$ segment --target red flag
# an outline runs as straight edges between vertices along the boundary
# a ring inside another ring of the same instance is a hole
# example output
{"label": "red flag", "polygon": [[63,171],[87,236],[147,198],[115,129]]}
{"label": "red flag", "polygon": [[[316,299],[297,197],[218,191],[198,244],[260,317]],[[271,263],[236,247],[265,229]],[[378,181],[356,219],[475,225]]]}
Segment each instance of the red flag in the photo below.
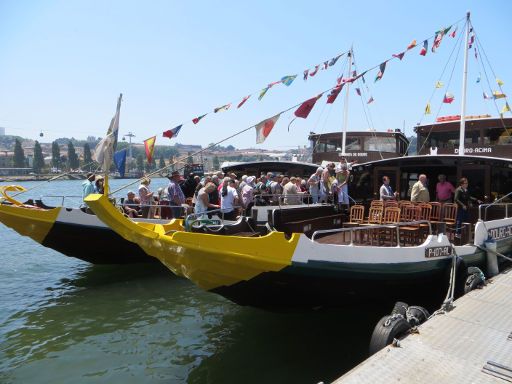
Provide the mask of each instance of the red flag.
{"label": "red flag", "polygon": [[327,97],[327,103],[329,104],[333,104],[342,89],[344,84],[343,83],[336,86],[336,87],[332,89],[330,93]]}
{"label": "red flag", "polygon": [[322,95],[321,94],[308,100],[303,103],[295,112],[295,116],[300,117],[306,119],[313,108],[316,102]]}
{"label": "red flag", "polygon": [[170,139],[174,137],[177,137],[180,130],[182,126],[183,125],[180,125],[170,130],[163,132],[162,136]]}
{"label": "red flag", "polygon": [[316,65],[314,70],[312,71],[314,72],[310,72],[309,75],[309,76],[313,77],[311,76],[315,76],[318,71],[318,70],[320,66],[318,65]]}
{"label": "red flag", "polygon": [[208,114],[203,114],[205,115],[202,115],[193,119],[192,120],[193,123],[196,124],[204,117]]}
{"label": "red flag", "polygon": [[458,27],[454,29],[450,35],[452,38],[455,38],[457,30]]}
{"label": "red flag", "polygon": [[405,54],[405,52],[400,52],[402,53],[396,54],[391,55],[396,58],[399,58],[399,60],[402,60]]}
{"label": "red flag", "polygon": [[425,56],[428,50],[428,40],[425,40],[423,44],[423,46],[420,52],[420,55]]}
{"label": "red flag", "polygon": [[447,92],[444,97],[443,99],[443,103],[449,103],[449,104],[453,102],[454,100],[454,95],[450,93]]}
{"label": "red flag", "polygon": [[244,97],[240,103],[238,104],[237,108],[239,108],[249,99],[251,95],[247,95],[249,96]]}
{"label": "red flag", "polygon": [[156,140],[156,136],[154,136],[145,140],[144,141],[145,151],[148,163],[152,163],[152,159],[154,148],[154,147]]}

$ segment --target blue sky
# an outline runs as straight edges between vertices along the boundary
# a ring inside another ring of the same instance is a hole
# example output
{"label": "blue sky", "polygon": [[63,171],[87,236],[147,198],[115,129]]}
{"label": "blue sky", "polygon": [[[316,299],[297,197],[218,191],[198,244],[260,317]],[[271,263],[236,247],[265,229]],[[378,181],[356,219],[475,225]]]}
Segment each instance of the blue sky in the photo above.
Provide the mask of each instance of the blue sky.
{"label": "blue sky", "polygon": [[[433,36],[435,31],[464,18],[467,10],[471,11],[475,31],[495,74],[487,72],[492,83],[488,86],[470,51],[468,114],[498,114],[494,101],[483,102],[482,91],[496,89],[495,76],[503,80],[505,94],[512,86],[509,20],[512,13],[512,1],[367,1],[363,2],[323,1],[259,1],[255,2],[167,1],[138,2],[126,0],[96,1],[30,1],[0,0],[0,126],[6,128],[6,133],[37,139],[44,132],[43,142],[63,137],[103,136],[114,113],[118,94],[123,93],[120,134],[134,132],[136,143],[157,134],[157,145],[179,143],[205,145],[216,142],[332,87],[347,64],[342,59],[333,67],[304,82],[302,72],[354,46],[356,66],[361,73],[405,49],[412,40],[422,41]],[[448,64],[443,80],[445,87],[437,92],[431,102],[433,115],[423,119],[423,111],[458,40],[446,36],[436,54],[420,57],[418,48],[407,53],[402,61],[389,61],[383,79],[374,84],[376,69],[366,76],[369,94],[363,84],[364,100],[352,90],[349,103],[349,130],[404,128],[409,135],[418,121],[428,122],[436,117],[444,91],[455,94],[453,105],[443,104],[440,115],[459,114],[461,89],[461,57],[455,66]],[[256,146],[254,129],[224,142],[239,148],[257,147],[272,149],[284,149],[306,145],[309,131],[320,133],[341,130],[343,121],[343,95],[330,107],[321,98],[307,120],[297,119],[287,131],[294,111],[282,115],[268,139]],[[271,89],[261,101],[257,100],[259,90],[284,75],[299,75],[290,88],[280,85]],[[178,137],[170,141],[160,134],[182,123],[183,127]],[[213,109],[229,102],[236,104],[227,112],[212,114]],[[234,107],[243,97],[252,93],[251,99],[239,110]],[[197,126],[191,123],[191,118],[210,112]],[[371,95],[374,99],[366,114],[363,104]],[[480,71],[483,82],[475,84]],[[498,109],[505,103],[498,99]],[[452,81],[447,80],[453,68]],[[464,23],[459,23],[458,36]]]}

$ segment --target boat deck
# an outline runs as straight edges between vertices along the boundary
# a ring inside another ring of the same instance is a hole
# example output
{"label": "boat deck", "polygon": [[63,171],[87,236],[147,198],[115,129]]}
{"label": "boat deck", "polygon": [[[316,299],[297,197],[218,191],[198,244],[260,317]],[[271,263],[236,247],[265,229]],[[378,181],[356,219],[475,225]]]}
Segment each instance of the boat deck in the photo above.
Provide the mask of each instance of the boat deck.
{"label": "boat deck", "polygon": [[509,270],[493,278],[483,289],[472,291],[455,302],[455,308],[448,313],[435,316],[418,328],[419,333],[410,335],[400,341],[399,347],[388,346],[371,357],[335,381],[336,384],[361,383],[392,383],[396,382],[413,383],[512,383],[512,270]]}

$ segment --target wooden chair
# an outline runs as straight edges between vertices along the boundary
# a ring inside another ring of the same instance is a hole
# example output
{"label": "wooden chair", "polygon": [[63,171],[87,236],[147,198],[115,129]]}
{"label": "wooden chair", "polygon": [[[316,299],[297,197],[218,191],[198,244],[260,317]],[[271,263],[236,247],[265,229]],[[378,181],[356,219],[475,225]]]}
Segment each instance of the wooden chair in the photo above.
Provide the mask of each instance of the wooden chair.
{"label": "wooden chair", "polygon": [[[389,225],[398,224],[400,220],[400,216],[401,210],[397,207],[386,207],[383,215],[382,224]],[[391,246],[395,245],[394,238],[398,242],[399,240],[396,236],[396,228],[382,228],[379,234],[379,242],[384,241],[385,243],[389,242]]]}
{"label": "wooden chair", "polygon": [[360,225],[364,222],[364,213],[365,209],[363,205],[357,204],[352,206],[351,206],[350,210],[349,221],[342,224],[343,228],[347,228],[356,227]]}
{"label": "wooden chair", "polygon": [[382,223],[383,215],[383,210],[384,212],[383,206],[371,206],[369,210],[368,218],[366,220],[362,225],[370,228],[366,232],[367,236],[367,240],[368,238],[372,244],[373,240],[378,238],[378,232],[371,229],[372,226],[380,225]]}
{"label": "wooden chair", "polygon": [[399,207],[398,202],[395,200],[385,200],[383,206],[385,207],[383,208],[392,207]]}
{"label": "wooden chair", "polygon": [[441,221],[442,204],[439,202],[430,202],[431,207],[432,207],[430,215],[430,222],[432,226],[433,233],[437,234],[438,230],[438,225]]}
{"label": "wooden chair", "polygon": [[381,200],[372,200],[370,206],[371,207],[382,207],[384,206],[384,202]]}
{"label": "wooden chair", "polygon": [[448,236],[453,240],[453,236],[456,231],[456,224],[457,212],[458,208],[456,203],[446,203],[443,205],[442,216],[442,221],[445,223]]}
{"label": "wooden chair", "polygon": [[[420,224],[411,224],[409,225],[405,225],[400,227],[400,237],[402,241],[402,244],[407,245],[405,244],[415,245],[419,243],[420,233]],[[401,210],[401,222],[410,222],[419,221],[421,216],[421,207],[414,205],[405,205]]]}
{"label": "wooden chair", "polygon": [[399,207],[401,208],[407,205],[413,205],[413,203],[411,201],[407,200],[400,200],[397,202]]}
{"label": "wooden chair", "polygon": [[421,234],[423,237],[425,239],[429,233],[429,230],[431,226],[431,224],[429,224],[431,220],[432,204],[423,202],[416,205],[420,208],[420,212],[419,219],[422,220],[428,221],[428,223],[421,223],[420,226]]}

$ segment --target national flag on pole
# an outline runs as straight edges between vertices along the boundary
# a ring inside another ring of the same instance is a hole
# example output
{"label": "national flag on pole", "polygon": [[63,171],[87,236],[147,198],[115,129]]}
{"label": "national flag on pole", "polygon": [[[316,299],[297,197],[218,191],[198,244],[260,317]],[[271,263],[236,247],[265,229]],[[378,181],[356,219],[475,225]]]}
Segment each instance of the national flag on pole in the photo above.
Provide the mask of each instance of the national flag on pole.
{"label": "national flag on pole", "polygon": [[182,125],[180,125],[170,130],[163,132],[162,136],[170,139],[178,136],[178,134],[182,127]]}
{"label": "national flag on pole", "polygon": [[297,76],[298,75],[293,75],[291,76],[286,76],[282,77],[281,81],[284,85],[289,86],[291,85]]}
{"label": "national flag on pole", "polygon": [[238,103],[237,109],[241,107],[250,97],[252,95],[247,95],[249,96],[245,96],[239,104]]}
{"label": "national flag on pole", "polygon": [[203,118],[208,114],[204,114],[202,115],[197,117],[193,119],[192,120],[193,123],[196,124]]}
{"label": "national flag on pole", "polygon": [[127,150],[126,148],[114,153],[113,160],[119,173],[122,179],[125,175],[125,168],[126,162]]}
{"label": "national flag on pole", "polygon": [[265,120],[261,122],[255,126],[256,132],[256,143],[258,144],[263,143],[270,133],[280,116],[280,114],[278,114],[271,118]]}
{"label": "national flag on pole", "polygon": [[387,62],[384,62],[380,64],[379,71],[374,81],[375,82],[381,79],[382,78],[385,71]]}
{"label": "national flag on pole", "polygon": [[416,47],[417,44],[416,40],[414,40],[407,46],[407,50],[409,50],[415,47]]}
{"label": "national flag on pole", "polygon": [[314,70],[313,71],[309,73],[310,78],[311,77],[315,76],[318,71],[320,66],[318,65],[316,65]]}
{"label": "national flag on pole", "polygon": [[454,95],[451,93],[447,92],[444,97],[443,99],[443,103],[446,103],[451,104],[454,100]]}
{"label": "national flag on pole", "polygon": [[427,54],[428,48],[428,40],[426,40],[423,42],[423,46],[421,50],[420,51],[420,55],[425,56]]}
{"label": "national flag on pole", "polygon": [[229,109],[231,105],[231,103],[224,105],[220,107],[218,107],[214,109],[214,113],[219,113],[217,112],[225,111]]}
{"label": "national flag on pole", "polygon": [[152,163],[154,148],[156,140],[156,136],[154,136],[145,140],[144,139],[144,144],[147,161],[150,165]]}
{"label": "national flag on pole", "polygon": [[105,172],[109,172],[108,171],[112,162],[113,155],[117,146],[117,142],[119,126],[120,110],[122,98],[122,94],[120,94],[117,104],[116,112],[114,116],[111,120],[109,127],[107,131],[107,135],[99,142],[95,148],[94,155],[95,160],[97,161]]}
{"label": "national flag on pole", "polygon": [[431,108],[430,103],[427,103],[426,107],[425,108],[424,114],[426,115],[431,114]]}
{"label": "national flag on pole", "polygon": [[342,83],[332,89],[330,93],[327,97],[327,103],[329,104],[333,104],[342,89],[344,84]]}
{"label": "national flag on pole", "polygon": [[511,110],[507,102],[500,112],[502,114],[507,113],[505,112],[510,112]]}
{"label": "national flag on pole", "polygon": [[440,81],[437,81],[435,87],[436,88],[438,89],[443,87],[444,85],[444,83]]}
{"label": "national flag on pole", "polygon": [[320,95],[319,95],[308,100],[301,104],[298,109],[294,112],[295,116],[306,119],[313,108],[316,102],[322,95],[321,93]]}
{"label": "national flag on pole", "polygon": [[504,84],[504,83],[501,79],[497,78],[496,81],[499,86],[503,86]]}

